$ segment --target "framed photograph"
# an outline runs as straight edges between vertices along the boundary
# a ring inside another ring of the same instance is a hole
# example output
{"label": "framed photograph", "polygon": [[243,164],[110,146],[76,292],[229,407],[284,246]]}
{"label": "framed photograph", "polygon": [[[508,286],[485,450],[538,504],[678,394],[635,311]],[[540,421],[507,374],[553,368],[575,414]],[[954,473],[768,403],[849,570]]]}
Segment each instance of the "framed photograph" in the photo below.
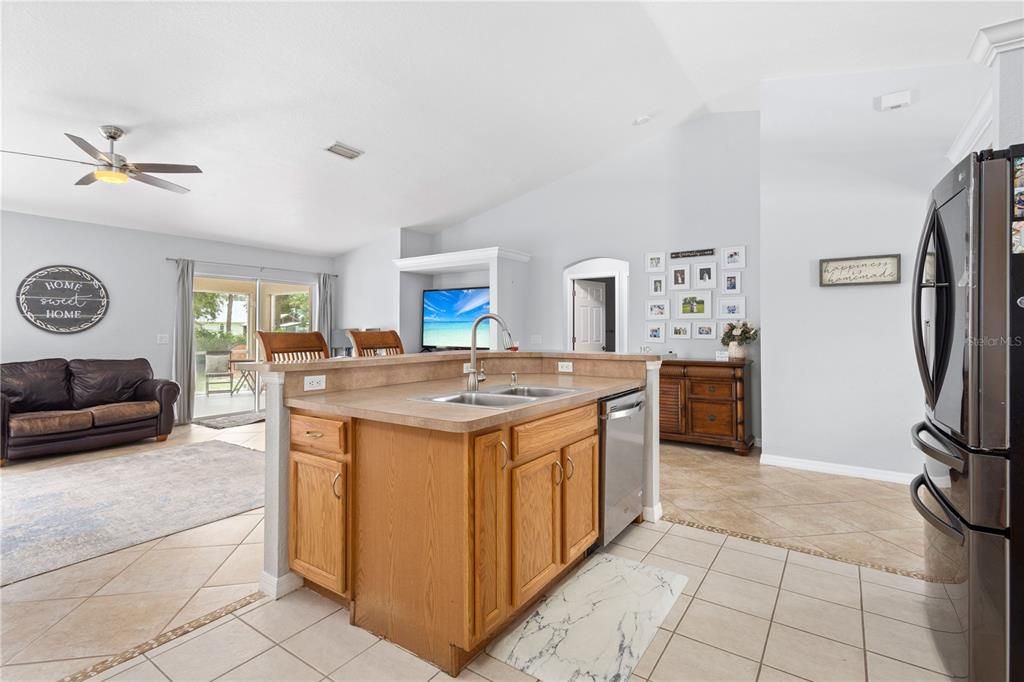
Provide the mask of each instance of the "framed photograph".
{"label": "framed photograph", "polygon": [[718,298],[717,318],[740,320],[746,316],[745,296],[723,297]]}
{"label": "framed photograph", "polygon": [[691,271],[689,263],[684,265],[669,265],[669,287],[673,290],[689,290],[691,287]]}
{"label": "framed photograph", "polygon": [[722,289],[723,293],[733,295],[741,292],[741,272],[727,271],[722,274]]}
{"label": "framed photograph", "polygon": [[662,296],[666,295],[666,275],[654,275],[649,277],[649,296]]}
{"label": "framed photograph", "polygon": [[646,272],[665,272],[665,252],[651,252],[646,254],[645,261],[645,266]]}
{"label": "framed photograph", "polygon": [[722,252],[722,269],[742,269],[746,267],[746,250],[745,246],[734,246],[724,248]]}
{"label": "framed photograph", "polygon": [[649,299],[646,303],[646,320],[665,320],[669,319],[669,299],[665,298],[661,299]]}
{"label": "framed photograph", "polygon": [[715,324],[712,322],[699,322],[694,325],[694,338],[706,340],[714,340],[718,338],[715,332]]}
{"label": "framed photograph", "polygon": [[717,264],[713,262],[706,262],[704,263],[698,263],[693,265],[694,273],[694,288],[699,289],[717,289]]}
{"label": "framed photograph", "polygon": [[708,319],[712,318],[712,297],[711,292],[697,292],[693,293],[683,293],[677,294],[677,299],[673,318],[682,320],[693,319]]}
{"label": "framed photograph", "polygon": [[646,340],[650,343],[665,343],[665,333],[666,327],[664,322],[648,322],[646,325]]}
{"label": "framed photograph", "polygon": [[692,338],[692,323],[686,322],[680,322],[674,321],[668,324],[669,330],[669,338],[674,339],[683,339],[687,340]]}
{"label": "framed photograph", "polygon": [[901,254],[887,254],[883,255],[843,258],[819,259],[819,287],[833,286],[865,285],[876,284],[899,284],[901,280]]}

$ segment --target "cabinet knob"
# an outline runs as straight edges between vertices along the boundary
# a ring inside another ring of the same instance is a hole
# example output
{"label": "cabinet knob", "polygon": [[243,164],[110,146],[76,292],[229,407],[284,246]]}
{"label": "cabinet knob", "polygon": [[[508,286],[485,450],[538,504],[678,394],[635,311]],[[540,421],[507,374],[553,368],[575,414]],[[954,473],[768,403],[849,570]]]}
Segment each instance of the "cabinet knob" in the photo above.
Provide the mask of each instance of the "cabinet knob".
{"label": "cabinet knob", "polygon": [[713,422],[715,422],[717,418],[716,415],[708,415],[708,421]]}
{"label": "cabinet knob", "polygon": [[711,393],[715,393],[717,389],[717,387],[713,385],[712,385],[708,387],[708,392]]}

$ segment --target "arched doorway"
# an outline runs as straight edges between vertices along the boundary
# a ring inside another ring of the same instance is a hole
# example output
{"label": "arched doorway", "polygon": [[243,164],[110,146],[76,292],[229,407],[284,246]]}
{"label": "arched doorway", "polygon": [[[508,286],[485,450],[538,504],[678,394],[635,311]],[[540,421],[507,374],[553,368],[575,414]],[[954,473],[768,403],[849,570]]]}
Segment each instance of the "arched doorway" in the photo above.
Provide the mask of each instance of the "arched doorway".
{"label": "arched doorway", "polygon": [[[592,258],[568,265],[563,272],[563,298],[566,312],[563,339],[563,345],[568,350],[602,350],[622,353],[628,351],[628,287],[629,263],[624,260],[608,258]],[[603,308],[603,316],[599,321],[595,318]],[[598,340],[597,331],[603,332]]]}

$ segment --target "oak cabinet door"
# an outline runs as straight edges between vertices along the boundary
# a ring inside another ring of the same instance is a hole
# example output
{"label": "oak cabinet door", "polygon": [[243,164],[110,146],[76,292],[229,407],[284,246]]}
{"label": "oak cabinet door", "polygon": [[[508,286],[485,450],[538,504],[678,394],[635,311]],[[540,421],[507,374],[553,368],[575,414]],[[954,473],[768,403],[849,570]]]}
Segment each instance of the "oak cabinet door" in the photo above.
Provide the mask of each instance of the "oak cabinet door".
{"label": "oak cabinet door", "polygon": [[518,607],[531,599],[557,574],[561,566],[561,485],[564,474],[561,463],[561,452],[554,451],[512,469],[511,474],[512,576],[513,607]]}
{"label": "oak cabinet door", "polygon": [[498,431],[475,438],[474,445],[474,634],[480,638],[502,623],[509,610],[509,509],[508,478],[510,455],[505,431]]}
{"label": "oak cabinet door", "polygon": [[324,457],[292,450],[289,459],[290,466],[289,565],[294,571],[309,580],[339,594],[345,593],[347,587],[345,566],[346,528],[345,502],[347,486],[346,464],[329,457]]}
{"label": "oak cabinet door", "polygon": [[592,436],[564,448],[562,452],[562,462],[565,473],[565,479],[562,485],[563,523],[563,563],[570,563],[588,549],[599,536],[599,475],[598,471],[599,461],[598,437]]}
{"label": "oak cabinet door", "polygon": [[685,430],[682,392],[685,381],[678,378],[662,376],[660,384],[659,407],[660,431],[667,433],[683,433]]}

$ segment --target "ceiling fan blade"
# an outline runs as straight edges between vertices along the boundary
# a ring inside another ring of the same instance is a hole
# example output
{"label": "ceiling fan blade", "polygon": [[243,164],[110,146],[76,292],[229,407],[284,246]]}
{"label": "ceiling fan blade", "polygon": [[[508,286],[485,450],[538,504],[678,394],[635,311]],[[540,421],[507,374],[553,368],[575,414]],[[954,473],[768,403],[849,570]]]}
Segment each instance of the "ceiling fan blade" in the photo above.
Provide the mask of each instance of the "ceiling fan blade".
{"label": "ceiling fan blade", "polygon": [[141,172],[154,173],[202,173],[202,171],[198,166],[192,165],[174,164],[152,163],[132,163],[131,167]]}
{"label": "ceiling fan blade", "polygon": [[95,182],[96,180],[94,173],[90,172],[78,180],[75,184],[79,186],[89,185]]}
{"label": "ceiling fan blade", "polygon": [[189,192],[189,189],[162,179],[142,173],[129,173],[129,177],[134,180],[163,189],[183,194]]}
{"label": "ceiling fan blade", "polygon": [[82,138],[65,132],[65,136],[73,142],[77,146],[93,158],[107,165],[112,165],[112,161],[108,155],[99,150]]}
{"label": "ceiling fan blade", "polygon": [[12,154],[44,159],[57,160],[79,164],[84,165],[95,166],[96,164],[89,162],[85,162],[83,161],[43,155],[7,150],[0,150],[0,153]]}

